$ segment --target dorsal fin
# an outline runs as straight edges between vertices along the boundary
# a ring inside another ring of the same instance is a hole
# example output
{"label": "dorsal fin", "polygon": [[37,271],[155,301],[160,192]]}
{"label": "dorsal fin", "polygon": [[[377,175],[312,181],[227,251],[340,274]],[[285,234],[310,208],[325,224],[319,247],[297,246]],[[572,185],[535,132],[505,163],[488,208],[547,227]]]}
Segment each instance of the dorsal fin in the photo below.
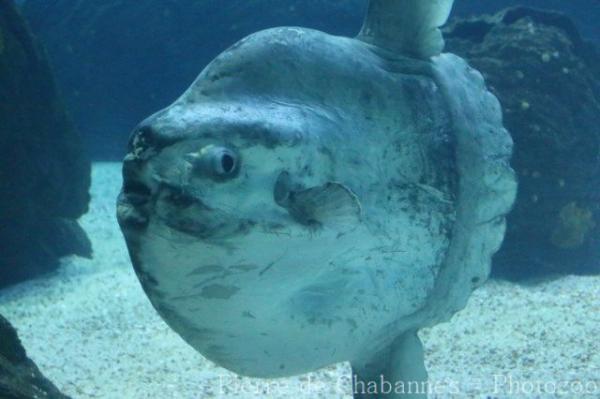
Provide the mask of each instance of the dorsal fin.
{"label": "dorsal fin", "polygon": [[357,38],[363,41],[394,52],[406,56],[424,59],[440,54],[444,46],[444,41],[439,27],[443,25],[448,19],[454,0],[370,0],[367,14],[362,29]]}

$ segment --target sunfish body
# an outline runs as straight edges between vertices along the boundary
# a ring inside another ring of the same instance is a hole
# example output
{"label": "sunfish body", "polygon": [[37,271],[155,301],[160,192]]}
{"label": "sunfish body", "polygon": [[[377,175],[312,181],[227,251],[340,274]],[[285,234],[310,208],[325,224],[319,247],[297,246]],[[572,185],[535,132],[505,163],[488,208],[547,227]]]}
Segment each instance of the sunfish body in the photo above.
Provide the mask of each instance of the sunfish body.
{"label": "sunfish body", "polygon": [[259,32],[238,42],[214,60],[175,104],[145,120],[133,133],[124,167],[124,183],[118,206],[118,216],[137,275],[152,304],[167,323],[193,347],[219,365],[243,375],[262,377],[287,376],[311,371],[335,362],[350,361],[358,381],[384,375],[393,381],[426,380],[418,329],[445,320],[463,307],[471,291],[487,279],[491,257],[503,238],[504,218],[514,199],[515,181],[508,163],[513,143],[502,125],[500,108],[495,98],[486,90],[481,76],[458,57],[440,53],[444,43],[437,28],[446,21],[453,1],[372,0],[363,29],[357,38],[336,37],[310,29],[283,27]]}

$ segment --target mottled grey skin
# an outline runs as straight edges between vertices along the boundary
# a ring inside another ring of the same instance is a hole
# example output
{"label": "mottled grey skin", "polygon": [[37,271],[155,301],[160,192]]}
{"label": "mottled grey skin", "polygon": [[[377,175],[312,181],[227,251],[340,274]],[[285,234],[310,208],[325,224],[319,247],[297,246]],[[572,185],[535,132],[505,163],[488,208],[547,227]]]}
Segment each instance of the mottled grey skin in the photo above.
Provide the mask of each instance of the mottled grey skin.
{"label": "mottled grey skin", "polygon": [[[502,242],[505,215],[513,201],[516,183],[508,165],[512,141],[502,126],[498,102],[485,89],[481,76],[452,54],[423,59],[408,57],[363,41],[300,28],[277,28],[256,33],[240,41],[214,60],[175,104],[145,120],[135,131],[124,164],[124,186],[118,203],[118,215],[136,272],[150,300],[165,321],[192,346],[217,364],[243,375],[275,378],[307,372],[340,361],[350,361],[359,380],[368,380],[382,373],[393,381],[426,380],[422,350],[415,331],[444,320],[463,307],[471,291],[486,280],[491,256]],[[340,187],[337,196],[319,195],[316,220],[296,214],[273,194],[284,171],[298,190],[330,184]],[[208,173],[195,160],[201,149],[226,148],[236,155],[236,170],[228,177]]]}

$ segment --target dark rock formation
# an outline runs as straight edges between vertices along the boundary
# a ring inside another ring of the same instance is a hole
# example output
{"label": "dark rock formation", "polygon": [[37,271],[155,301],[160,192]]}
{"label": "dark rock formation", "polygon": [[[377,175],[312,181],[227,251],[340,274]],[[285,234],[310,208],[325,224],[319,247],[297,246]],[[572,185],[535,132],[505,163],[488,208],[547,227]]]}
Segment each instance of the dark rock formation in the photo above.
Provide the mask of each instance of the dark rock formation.
{"label": "dark rock formation", "polygon": [[68,399],[68,397],[60,393],[56,387],[43,376],[35,364],[28,358],[15,330],[5,318],[0,315],[0,398],[5,399],[38,399],[42,398],[51,399]]}
{"label": "dark rock formation", "polygon": [[507,236],[503,247],[494,259],[494,274],[514,278],[529,277],[557,272],[574,273],[592,273],[600,271],[600,125],[600,58],[590,46],[582,41],[570,19],[560,14],[525,8],[513,8],[492,17],[458,21],[447,29],[448,49],[464,57],[485,76],[488,86],[497,95],[504,109],[505,123],[515,142],[515,151],[512,164],[518,174],[520,186],[515,208],[508,218]]}
{"label": "dark rock formation", "polygon": [[88,239],[75,220],[86,211],[89,199],[90,165],[84,154],[80,140],[68,119],[58,97],[53,78],[43,53],[33,39],[27,27],[11,1],[1,0],[0,5],[0,101],[0,244],[0,286],[20,280],[57,267],[59,257],[70,254],[90,255],[91,249]]}
{"label": "dark rock formation", "polygon": [[523,6],[531,8],[538,8],[563,13],[575,22],[578,28],[586,38],[600,43],[600,25],[597,20],[600,15],[600,1],[596,0],[577,0],[573,1],[557,0],[455,0],[454,8],[453,12],[455,16],[466,17],[478,16],[484,14],[493,14],[508,7]]}

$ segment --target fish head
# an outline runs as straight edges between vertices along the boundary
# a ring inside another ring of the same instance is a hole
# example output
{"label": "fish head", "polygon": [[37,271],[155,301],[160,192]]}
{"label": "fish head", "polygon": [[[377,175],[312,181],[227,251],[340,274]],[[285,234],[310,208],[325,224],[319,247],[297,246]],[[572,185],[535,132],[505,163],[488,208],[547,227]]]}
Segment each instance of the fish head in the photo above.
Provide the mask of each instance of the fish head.
{"label": "fish head", "polygon": [[[129,153],[124,162],[124,181],[120,204],[119,218],[123,227],[142,227],[152,219],[168,228],[198,239],[207,241],[232,240],[245,234],[254,228],[278,230],[288,228],[295,223],[282,201],[289,193],[327,181],[333,173],[333,161],[328,151],[316,147],[315,140],[289,124],[279,124],[269,120],[267,116],[259,122],[247,119],[260,117],[252,106],[232,105],[231,114],[223,118],[222,112],[214,120],[210,115],[220,111],[210,103],[197,106],[176,106],[158,114],[141,124],[132,136]],[[161,132],[170,129],[183,129],[190,134],[185,138],[160,143]],[[187,112],[201,117],[185,122]]]}
{"label": "fish head", "polygon": [[351,55],[348,46],[357,46],[364,54],[371,55],[360,42],[341,38],[334,40],[328,35],[298,28],[280,28],[255,34],[235,45],[214,60],[175,103],[143,121],[132,133],[123,170],[124,180],[118,215],[123,229],[138,235],[150,221],[191,238],[210,242],[239,239],[252,229],[271,231],[291,229],[299,235],[309,236],[318,227],[335,226],[344,231],[360,222],[362,209],[354,185],[360,185],[362,178],[343,172],[350,151],[355,160],[369,151],[361,148],[363,142],[348,143],[348,137],[362,134],[355,119],[365,120],[364,106],[349,100],[345,91],[360,92],[348,84],[357,85],[352,66],[338,60],[323,61],[323,50],[312,48],[318,45],[331,52],[338,49]]}

